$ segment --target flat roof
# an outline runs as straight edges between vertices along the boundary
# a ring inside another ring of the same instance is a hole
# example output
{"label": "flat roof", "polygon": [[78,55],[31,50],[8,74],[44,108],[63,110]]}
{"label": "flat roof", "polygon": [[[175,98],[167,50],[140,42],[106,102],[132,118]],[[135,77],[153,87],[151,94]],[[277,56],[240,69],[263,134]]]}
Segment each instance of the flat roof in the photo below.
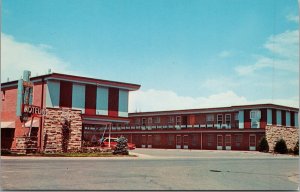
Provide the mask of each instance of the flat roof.
{"label": "flat roof", "polygon": [[[51,73],[49,74],[32,77],[29,79],[33,82],[39,82],[43,80],[58,80],[74,82],[85,84],[92,84],[96,85],[103,86],[115,87],[125,89],[132,91],[138,90],[140,87],[140,85],[136,84],[122,82],[106,80],[93,78],[80,76],[71,75],[58,73]],[[14,80],[16,81],[4,82],[6,83],[1,83],[1,87],[4,88],[10,87],[17,86],[18,80]]]}
{"label": "flat roof", "polygon": [[207,113],[227,112],[232,112],[247,109],[249,109],[270,108],[282,110],[294,111],[295,112],[299,111],[299,109],[297,108],[280,105],[268,103],[264,104],[258,104],[244,105],[240,105],[225,107],[202,108],[194,109],[174,110],[159,111],[139,112],[133,113],[129,113],[129,117],[149,116],[162,115],[173,115],[188,114]]}

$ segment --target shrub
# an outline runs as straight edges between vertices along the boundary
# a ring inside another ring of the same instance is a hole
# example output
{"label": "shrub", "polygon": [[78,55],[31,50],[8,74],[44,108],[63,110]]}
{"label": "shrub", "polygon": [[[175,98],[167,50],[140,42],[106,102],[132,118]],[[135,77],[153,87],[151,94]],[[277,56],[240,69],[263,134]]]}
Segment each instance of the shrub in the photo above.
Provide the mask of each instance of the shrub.
{"label": "shrub", "polygon": [[125,136],[120,136],[117,140],[117,144],[115,149],[113,153],[114,155],[119,154],[124,155],[128,155],[129,153],[128,151],[127,140],[128,142],[127,138],[123,137]]}
{"label": "shrub", "polygon": [[285,140],[281,139],[277,141],[275,145],[274,150],[276,153],[285,154],[288,152],[287,146]]}
{"label": "shrub", "polygon": [[260,141],[258,146],[258,150],[261,152],[269,152],[269,146],[266,138],[264,136]]}
{"label": "shrub", "polygon": [[298,140],[295,146],[293,151],[295,155],[299,155],[299,142]]}

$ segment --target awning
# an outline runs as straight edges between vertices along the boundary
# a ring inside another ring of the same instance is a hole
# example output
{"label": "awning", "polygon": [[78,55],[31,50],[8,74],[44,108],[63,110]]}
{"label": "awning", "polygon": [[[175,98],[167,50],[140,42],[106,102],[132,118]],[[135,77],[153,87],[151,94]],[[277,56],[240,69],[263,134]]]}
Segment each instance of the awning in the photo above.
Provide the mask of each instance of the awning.
{"label": "awning", "polygon": [[[39,119],[35,119],[37,120],[33,120],[32,128],[33,127],[39,127],[40,126]],[[30,128],[31,122],[31,120],[29,120],[25,123],[25,127],[27,128]]]}
{"label": "awning", "polygon": [[10,121],[2,122],[1,120],[1,128],[15,128],[15,122],[14,121]]}

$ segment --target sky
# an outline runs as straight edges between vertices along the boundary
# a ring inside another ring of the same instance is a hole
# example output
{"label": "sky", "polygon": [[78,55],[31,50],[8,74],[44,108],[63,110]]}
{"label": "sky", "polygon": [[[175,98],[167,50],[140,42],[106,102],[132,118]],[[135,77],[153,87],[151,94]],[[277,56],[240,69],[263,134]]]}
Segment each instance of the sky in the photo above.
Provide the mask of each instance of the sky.
{"label": "sky", "polygon": [[131,83],[140,84],[141,90],[129,93],[129,112],[201,108],[206,107],[220,107],[246,104],[269,103],[299,107],[299,7],[297,0],[43,0],[2,0],[1,56],[1,82],[20,79],[23,70],[31,70],[33,76],[46,74],[49,68],[53,72],[63,73]]}

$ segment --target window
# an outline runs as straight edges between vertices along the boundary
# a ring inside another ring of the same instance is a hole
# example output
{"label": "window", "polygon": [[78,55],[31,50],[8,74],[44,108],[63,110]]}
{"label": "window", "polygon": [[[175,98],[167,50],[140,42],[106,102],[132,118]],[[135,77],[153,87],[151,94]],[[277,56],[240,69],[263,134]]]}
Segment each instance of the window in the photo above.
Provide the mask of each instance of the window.
{"label": "window", "polygon": [[199,138],[198,140],[198,135],[194,134],[190,136],[192,136],[192,146],[196,146],[198,142]]}
{"label": "window", "polygon": [[174,136],[172,135],[168,135],[168,145],[174,145]]}
{"label": "window", "polygon": [[258,110],[254,110],[250,111],[250,119],[260,119],[260,111]]}
{"label": "window", "polygon": [[142,125],[145,126],[146,124],[146,118],[142,118]]}
{"label": "window", "polygon": [[177,116],[176,119],[176,125],[182,124],[181,123],[181,116]]}
{"label": "window", "polygon": [[234,118],[237,122],[239,119],[239,115],[238,117],[239,113],[236,113],[234,114],[235,118]]}
{"label": "window", "polygon": [[231,114],[226,114],[225,117],[225,123],[228,125],[232,124],[231,123]]}
{"label": "window", "polygon": [[161,139],[160,135],[155,135],[154,138],[154,142],[156,145],[160,145]]}
{"label": "window", "polygon": [[272,125],[272,109],[267,109],[267,125]]}
{"label": "window", "polygon": [[210,114],[206,115],[206,123],[209,123],[207,124],[212,123],[213,123],[214,119],[214,115],[213,114]]}
{"label": "window", "polygon": [[138,125],[140,124],[140,118],[136,118],[135,120],[135,124]]}
{"label": "window", "polygon": [[213,144],[213,139],[214,139],[213,135],[209,134],[208,136],[207,134],[207,146],[212,146]]}
{"label": "window", "polygon": [[149,117],[148,120],[148,124],[152,124],[152,117]]}
{"label": "window", "polygon": [[281,110],[277,110],[276,113],[276,117],[277,125],[281,126],[282,124],[282,115]]}
{"label": "window", "polygon": [[235,145],[238,147],[240,147],[242,142],[242,134],[236,134],[235,137]]}
{"label": "window", "polygon": [[222,114],[218,114],[217,117],[217,124],[222,124],[223,122],[223,115]]}
{"label": "window", "polygon": [[289,127],[291,126],[291,116],[289,111],[286,111],[286,126]]}
{"label": "window", "polygon": [[2,91],[2,101],[6,100],[5,99],[5,91]]}
{"label": "window", "polygon": [[172,116],[171,115],[168,119],[168,123],[173,123],[174,121],[174,117]]}
{"label": "window", "polygon": [[154,123],[158,124],[159,122],[160,124],[160,117],[155,117],[154,119]]}

